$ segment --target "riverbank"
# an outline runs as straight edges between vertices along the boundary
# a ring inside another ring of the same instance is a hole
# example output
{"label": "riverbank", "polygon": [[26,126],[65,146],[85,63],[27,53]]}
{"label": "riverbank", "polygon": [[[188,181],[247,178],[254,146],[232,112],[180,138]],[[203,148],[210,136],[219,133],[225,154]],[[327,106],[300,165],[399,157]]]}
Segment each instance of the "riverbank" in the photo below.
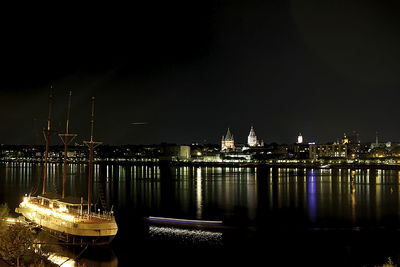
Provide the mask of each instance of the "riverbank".
{"label": "riverbank", "polygon": [[[305,160],[287,160],[265,161],[212,161],[184,160],[180,161],[176,160],[165,161],[161,161],[157,159],[142,160],[98,159],[93,162],[96,164],[100,164],[130,166],[136,165],[139,166],[154,166],[187,167],[248,167],[284,168],[295,168],[318,169],[332,168],[335,169],[383,169],[400,170],[400,163],[388,162],[343,161],[345,160],[332,162]],[[5,163],[18,164],[22,163],[29,164],[42,164],[45,162],[41,160],[19,159],[1,159],[0,163]],[[87,164],[87,161],[69,162],[75,164]],[[63,164],[58,160],[53,160],[49,163]]]}

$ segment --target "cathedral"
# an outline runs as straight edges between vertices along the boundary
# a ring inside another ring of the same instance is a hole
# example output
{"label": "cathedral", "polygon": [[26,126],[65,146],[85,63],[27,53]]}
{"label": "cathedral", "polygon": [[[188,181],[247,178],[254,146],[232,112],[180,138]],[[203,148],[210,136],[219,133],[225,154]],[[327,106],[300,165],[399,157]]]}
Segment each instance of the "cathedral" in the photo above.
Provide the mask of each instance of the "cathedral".
{"label": "cathedral", "polygon": [[222,136],[221,146],[221,150],[223,151],[230,150],[234,150],[235,148],[234,138],[230,131],[230,129],[228,128],[226,136]]}
{"label": "cathedral", "polygon": [[[230,131],[229,127],[225,136],[222,136],[221,147],[221,151],[231,151],[236,149],[234,138]],[[247,141],[247,146],[245,145],[239,145],[239,147],[242,147],[242,150],[247,149],[250,147],[263,147],[264,145],[264,141],[263,143],[262,139],[260,144],[260,140],[258,140],[253,127],[252,125],[250,131]]]}
{"label": "cathedral", "polygon": [[255,132],[253,126],[251,126],[250,132],[248,138],[248,146],[251,147],[259,146],[258,140],[257,139],[257,135],[256,137]]}
{"label": "cathedral", "polygon": [[264,146],[264,142],[262,139],[260,144],[260,140],[258,140],[253,127],[252,125],[250,131],[248,138],[248,146],[251,147],[262,147]]}

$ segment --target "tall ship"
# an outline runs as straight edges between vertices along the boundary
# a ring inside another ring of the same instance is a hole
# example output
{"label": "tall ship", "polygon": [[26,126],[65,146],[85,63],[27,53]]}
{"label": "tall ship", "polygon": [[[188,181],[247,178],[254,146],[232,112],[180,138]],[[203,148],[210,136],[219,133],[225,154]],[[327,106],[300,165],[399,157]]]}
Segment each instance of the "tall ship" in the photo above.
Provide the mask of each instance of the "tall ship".
{"label": "tall ship", "polygon": [[88,196],[87,201],[80,197],[65,196],[68,143],[77,135],[69,133],[69,117],[71,102],[71,92],[69,93],[66,126],[65,134],[59,134],[64,143],[64,156],[63,187],[61,195],[53,192],[46,192],[46,184],[48,164],[48,156],[51,131],[52,87],[49,98],[49,110],[47,124],[47,129],[44,130],[46,145],[42,193],[35,196],[26,194],[16,211],[21,214],[30,222],[36,225],[49,233],[58,239],[70,244],[102,245],[109,244],[118,232],[118,228],[113,211],[92,211],[93,151],[95,147],[102,143],[93,141],[94,115],[94,96],[92,99],[90,129],[90,141],[83,141],[89,148]]}

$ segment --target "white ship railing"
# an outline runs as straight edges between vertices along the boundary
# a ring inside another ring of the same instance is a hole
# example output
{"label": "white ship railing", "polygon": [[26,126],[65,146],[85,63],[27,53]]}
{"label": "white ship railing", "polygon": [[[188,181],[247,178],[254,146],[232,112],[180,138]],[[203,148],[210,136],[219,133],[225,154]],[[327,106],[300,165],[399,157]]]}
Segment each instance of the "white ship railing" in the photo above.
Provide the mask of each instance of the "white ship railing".
{"label": "white ship railing", "polygon": [[54,208],[50,207],[43,206],[38,203],[32,203],[29,201],[30,199],[25,197],[23,202],[19,205],[22,207],[28,207],[32,208],[36,211],[39,211],[48,215],[51,215],[59,219],[64,220],[75,223],[80,222],[80,220],[85,219],[89,220],[93,217],[104,220],[108,220],[110,221],[114,219],[113,211],[108,212],[106,211],[101,212],[99,209],[97,213],[95,212],[90,212],[90,216],[87,210],[83,210],[80,208],[71,208],[60,211]]}

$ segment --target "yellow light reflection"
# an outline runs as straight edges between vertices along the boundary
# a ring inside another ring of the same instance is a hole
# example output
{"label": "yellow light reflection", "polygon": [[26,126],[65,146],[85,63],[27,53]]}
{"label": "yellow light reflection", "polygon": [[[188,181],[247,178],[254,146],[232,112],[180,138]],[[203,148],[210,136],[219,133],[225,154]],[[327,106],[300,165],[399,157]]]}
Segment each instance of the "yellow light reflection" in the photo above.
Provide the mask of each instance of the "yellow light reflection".
{"label": "yellow light reflection", "polygon": [[197,171],[197,178],[196,176],[197,184],[196,188],[197,204],[197,218],[201,219],[202,217],[202,179],[201,168],[198,168]]}

